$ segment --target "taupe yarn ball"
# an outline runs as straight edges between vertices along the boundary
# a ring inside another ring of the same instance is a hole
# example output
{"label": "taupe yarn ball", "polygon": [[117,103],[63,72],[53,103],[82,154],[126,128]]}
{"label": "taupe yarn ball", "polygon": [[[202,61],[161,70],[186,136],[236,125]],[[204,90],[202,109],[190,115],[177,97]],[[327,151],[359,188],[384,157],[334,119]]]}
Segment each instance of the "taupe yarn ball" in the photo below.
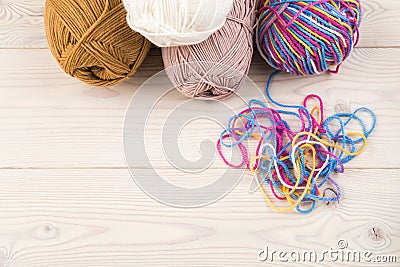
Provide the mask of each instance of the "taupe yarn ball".
{"label": "taupe yarn ball", "polygon": [[96,86],[109,86],[117,84],[127,79],[134,74],[145,58],[150,48],[150,42],[138,33],[129,28],[126,21],[126,13],[121,0],[47,0],[45,8],[45,19],[46,35],[51,51],[64,71],[68,74],[88,84]]}
{"label": "taupe yarn ball", "polygon": [[253,34],[254,30],[256,1],[252,0],[234,0],[232,8],[228,15],[224,26],[212,35],[206,40],[198,44],[186,46],[162,48],[162,54],[165,68],[167,69],[167,74],[175,87],[183,94],[191,98],[202,98],[225,99],[231,96],[241,87],[247,76],[251,63],[253,52]]}

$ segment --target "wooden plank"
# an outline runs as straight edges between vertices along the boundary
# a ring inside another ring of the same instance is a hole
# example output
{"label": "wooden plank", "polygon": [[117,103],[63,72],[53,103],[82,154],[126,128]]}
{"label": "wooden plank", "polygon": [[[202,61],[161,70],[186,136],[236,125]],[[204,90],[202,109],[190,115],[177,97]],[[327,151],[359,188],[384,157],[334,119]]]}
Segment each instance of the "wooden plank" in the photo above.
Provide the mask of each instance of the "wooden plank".
{"label": "wooden plank", "polygon": [[[45,36],[43,21],[43,13],[45,0],[32,0],[28,1],[20,0],[2,0],[0,3],[0,48],[46,48],[47,44]],[[367,0],[362,2],[364,15],[361,30],[362,31],[359,47],[391,47],[400,45],[400,20],[397,18],[400,11],[400,3],[396,0]]]}
{"label": "wooden plank", "polygon": [[[135,77],[122,85],[111,88],[92,88],[64,74],[55,63],[48,50],[0,50],[0,56],[6,63],[0,65],[0,126],[0,146],[3,152],[0,156],[0,168],[81,168],[102,167],[125,168],[122,140],[124,116],[130,100],[139,85],[162,68],[159,52],[153,51]],[[278,101],[289,104],[300,104],[306,94],[316,93],[326,100],[326,114],[342,111],[350,111],[362,106],[370,107],[378,116],[378,127],[371,137],[366,152],[347,166],[353,168],[400,168],[400,160],[398,156],[399,130],[400,68],[399,49],[357,49],[344,65],[338,75],[325,74],[313,77],[301,78],[283,74],[275,79],[271,90],[273,97]],[[178,93],[173,93],[164,98],[160,105],[156,106],[147,129],[147,147],[152,163],[159,167],[171,165],[163,155],[160,143],[160,133],[167,114],[175,107],[187,99]],[[184,156],[193,161],[200,157],[199,144],[203,138],[217,139],[222,128],[218,125],[200,121],[182,135],[180,147]],[[250,76],[260,88],[264,87],[271,70],[259,57],[255,57]],[[246,105],[235,98],[223,103],[238,111]],[[204,106],[190,108],[181,114],[203,115]],[[239,92],[241,96],[250,99],[258,96],[244,89]],[[211,168],[225,168],[224,163],[218,158],[212,163]],[[226,125],[229,115],[221,121],[222,125]],[[139,111],[147,107],[137,106]],[[176,125],[179,129],[183,125]]]}
{"label": "wooden plank", "polygon": [[398,47],[400,44],[400,20],[398,16],[400,9],[400,2],[397,0],[385,0],[381,1],[377,0],[369,0],[365,1],[361,0],[361,2],[363,13],[363,17],[360,29],[361,33],[358,47]]}
{"label": "wooden plank", "polygon": [[[400,236],[399,203],[400,170],[365,170],[349,171],[337,179],[343,190],[343,199],[337,206],[321,204],[309,215],[294,213],[285,214],[273,212],[267,206],[259,192],[252,194],[247,193],[252,176],[246,175],[237,187],[226,197],[211,205],[193,209],[181,209],[165,206],[150,198],[137,187],[126,170],[0,170],[0,179],[2,187],[0,197],[0,262],[5,266],[185,266],[264,266],[268,263],[257,261],[257,252],[267,244],[271,250],[314,250],[318,253],[330,248],[337,249],[337,240],[342,239],[347,241],[351,250],[372,251],[374,255],[400,255]],[[194,175],[193,186],[201,184],[203,179],[214,179],[219,173]],[[164,170],[163,175],[179,180],[185,180],[192,175],[182,173],[178,175],[170,170]],[[366,263],[341,262],[339,266],[366,266]],[[317,266],[337,266],[327,260]],[[373,266],[395,266],[369,263]],[[306,262],[303,266],[316,266]],[[291,266],[289,262],[282,265]]]}
{"label": "wooden plank", "polygon": [[45,0],[32,0],[28,1],[22,0],[2,0],[0,3],[0,48],[44,48],[48,47],[47,44],[44,27],[44,16],[43,18],[44,10]]}

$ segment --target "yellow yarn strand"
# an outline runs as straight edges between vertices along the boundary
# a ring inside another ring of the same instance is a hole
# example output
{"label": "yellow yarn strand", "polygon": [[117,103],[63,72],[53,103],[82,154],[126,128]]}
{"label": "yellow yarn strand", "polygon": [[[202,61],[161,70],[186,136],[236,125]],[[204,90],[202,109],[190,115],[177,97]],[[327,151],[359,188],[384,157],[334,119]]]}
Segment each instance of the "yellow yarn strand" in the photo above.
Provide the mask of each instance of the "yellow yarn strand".
{"label": "yellow yarn strand", "polygon": [[[282,208],[275,206],[263,187],[262,185],[258,186],[264,198],[269,206],[276,211],[281,212],[289,212],[295,209],[298,204],[303,200],[306,194],[310,192],[310,188],[313,176],[316,170],[316,151],[314,147],[310,144],[306,143],[299,147],[304,150],[308,148],[312,151],[312,162],[310,174],[307,180],[306,186],[302,193],[298,196],[296,191],[299,185],[300,179],[297,175],[296,183],[290,191],[287,187],[280,188],[282,192],[290,204],[290,207],[286,208]],[[292,148],[294,148],[297,140],[302,136],[306,135],[313,138],[317,141],[327,146],[335,148],[350,156],[355,156],[361,154],[364,150],[367,144],[367,139],[362,133],[358,132],[349,132],[348,135],[353,135],[361,137],[363,140],[363,145],[361,149],[355,152],[351,152],[332,142],[332,143],[323,140],[314,134],[309,132],[299,132],[295,137],[292,142]],[[254,173],[258,173],[258,168],[255,168],[256,161],[262,159],[270,159],[265,156],[255,156],[252,160],[249,166],[251,171]],[[300,159],[297,159],[295,166],[296,166],[296,171],[299,175],[300,171]],[[296,201],[289,195],[295,193],[298,198]],[[319,107],[315,107],[311,112],[320,111]],[[281,161],[286,160],[290,157],[288,156],[280,158]],[[321,192],[318,193],[321,195]]]}

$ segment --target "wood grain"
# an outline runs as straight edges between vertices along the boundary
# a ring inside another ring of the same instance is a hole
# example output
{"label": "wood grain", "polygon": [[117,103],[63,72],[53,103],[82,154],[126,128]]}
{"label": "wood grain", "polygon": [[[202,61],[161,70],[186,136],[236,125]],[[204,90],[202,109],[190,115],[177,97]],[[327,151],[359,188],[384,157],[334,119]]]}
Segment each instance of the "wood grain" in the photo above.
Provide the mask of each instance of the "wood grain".
{"label": "wood grain", "polygon": [[45,0],[32,0],[28,1],[24,0],[2,0],[0,3],[0,48],[42,48],[47,47],[47,43],[45,35],[43,19]]}
{"label": "wood grain", "polygon": [[358,47],[400,47],[400,20],[398,16],[400,11],[399,0],[386,0],[380,1],[362,0],[361,2],[363,13],[362,21],[360,29],[361,31],[360,41]]}
{"label": "wood grain", "polygon": [[[0,48],[47,48],[43,20],[43,12],[45,0],[32,0],[28,1],[22,0],[2,0],[0,3]],[[362,1],[363,11],[363,19],[361,29],[361,37],[359,47],[387,47],[400,46],[400,22],[398,15],[400,11],[400,7],[397,0],[366,0]]]}
{"label": "wood grain", "polygon": [[[162,68],[161,60],[158,51],[153,51],[135,77],[123,85],[111,88],[93,88],[65,75],[58,67],[47,50],[0,50],[0,57],[8,63],[0,65],[0,123],[2,127],[0,134],[0,145],[5,153],[0,153],[0,168],[93,168],[102,167],[125,168],[122,143],[124,118],[129,102],[139,85]],[[326,114],[343,111],[350,111],[362,106],[370,107],[376,114],[378,119],[377,128],[371,138],[365,153],[350,163],[349,168],[400,168],[400,160],[398,156],[400,109],[400,62],[397,49],[356,49],[351,57],[342,67],[340,74],[301,78],[286,75],[278,76],[274,82],[271,91],[274,98],[283,103],[298,104],[308,93],[316,93],[326,100]],[[163,155],[160,133],[167,114],[186,99],[178,93],[173,93],[166,96],[155,108],[148,122],[147,148],[152,162],[159,167],[171,165]],[[204,121],[192,124],[180,139],[183,156],[193,161],[200,157],[199,145],[202,139],[207,138],[216,141],[222,129],[219,125]],[[247,99],[262,97],[266,79],[272,70],[256,56],[249,76],[262,89],[256,94],[252,91],[243,89],[239,92],[241,96]],[[182,116],[193,113],[193,117],[204,115],[204,108],[193,106],[181,111]],[[234,97],[224,103],[238,112],[243,109],[245,103]],[[225,168],[224,164],[218,157],[212,164],[211,168]],[[136,107],[139,111],[149,107],[147,103]],[[229,115],[227,113],[220,123],[226,125]],[[195,163],[187,167],[196,167]],[[176,125],[179,129],[183,125]]]}
{"label": "wood grain", "polygon": [[[343,199],[338,206],[319,206],[315,212],[306,216],[294,213],[286,214],[271,212],[258,192],[251,195],[247,193],[251,178],[247,174],[241,182],[228,196],[209,206],[193,209],[181,209],[165,206],[150,198],[137,187],[126,170],[0,170],[0,179],[3,192],[0,196],[0,253],[6,266],[87,266],[206,266],[266,266],[258,261],[256,253],[266,245],[273,249],[324,251],[330,247],[335,248],[339,238],[348,241],[350,250],[371,250],[375,254],[400,256],[400,221],[397,215],[400,211],[397,204],[400,200],[397,190],[400,185],[400,170],[365,170],[349,171],[337,178],[344,191]],[[165,169],[163,175],[186,180],[187,174],[177,175]],[[376,231],[380,230],[380,237],[376,240],[369,234],[373,227]],[[349,262],[340,266],[366,266]],[[334,266],[329,261],[317,266]],[[198,179],[211,178],[207,175],[199,175]]]}

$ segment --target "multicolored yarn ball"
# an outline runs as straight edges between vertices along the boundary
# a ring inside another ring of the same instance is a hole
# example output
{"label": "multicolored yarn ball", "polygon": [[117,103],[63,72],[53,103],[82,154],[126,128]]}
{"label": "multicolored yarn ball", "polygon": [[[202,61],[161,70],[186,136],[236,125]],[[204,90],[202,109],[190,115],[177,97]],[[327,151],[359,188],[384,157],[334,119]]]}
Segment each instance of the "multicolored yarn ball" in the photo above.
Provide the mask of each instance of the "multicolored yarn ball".
{"label": "multicolored yarn ball", "polygon": [[353,48],[357,44],[359,36],[359,28],[361,20],[361,8],[359,0],[305,0],[301,1],[287,0],[263,0],[260,4],[258,15],[257,44],[260,52],[266,61],[274,68],[302,76],[317,74],[329,70],[336,73],[340,65],[349,55]]}
{"label": "multicolored yarn ball", "polygon": [[[335,173],[343,173],[345,164],[353,159],[365,150],[368,138],[376,127],[376,115],[368,108],[359,108],[352,113],[339,113],[325,118],[323,103],[320,97],[316,95],[310,95],[305,98],[303,105],[297,106],[280,104],[272,99],[269,90],[273,78],[278,72],[270,76],[267,87],[267,96],[272,103],[279,107],[279,109],[272,109],[262,102],[257,100],[251,100],[245,110],[229,119],[227,129],[223,131],[217,144],[217,149],[224,162],[229,166],[235,168],[245,167],[259,177],[259,188],[268,204],[276,211],[287,212],[294,210],[306,214],[315,209],[317,202],[337,202],[341,198],[342,192],[338,184],[334,179]],[[239,150],[242,155],[242,161],[238,163],[230,163],[223,154],[222,147]],[[367,125],[361,117],[362,113],[371,116],[371,127]],[[274,205],[273,196],[279,201],[285,201],[290,205]],[[255,153],[250,153],[251,140],[255,141]],[[309,109],[308,105],[313,100],[319,104]],[[329,196],[324,193],[328,191],[334,192],[335,196]],[[298,120],[296,124],[290,123],[293,119]],[[362,131],[353,131],[356,126]]]}
{"label": "multicolored yarn ball", "polygon": [[255,22],[255,11],[256,5],[254,0],[235,0],[232,9],[228,15],[227,20],[223,27],[212,35],[206,40],[198,44],[186,46],[163,48],[162,53],[165,67],[168,75],[174,86],[185,95],[191,98],[203,98],[224,99],[232,95],[239,88],[246,76],[249,70],[253,53],[253,29]]}
{"label": "multicolored yarn ball", "polygon": [[151,44],[144,37],[130,29],[126,22],[126,12],[120,0],[47,0],[45,10],[45,24],[48,43],[51,51],[61,67],[66,73],[88,84],[96,86],[111,86],[122,82],[133,75],[146,57]]}
{"label": "multicolored yarn ball", "polygon": [[232,6],[233,0],[138,0],[123,0],[125,6],[128,13],[127,20],[130,27],[134,30],[140,33],[157,46],[161,47],[165,47],[195,44],[205,40],[212,34],[224,25],[226,17]]}

